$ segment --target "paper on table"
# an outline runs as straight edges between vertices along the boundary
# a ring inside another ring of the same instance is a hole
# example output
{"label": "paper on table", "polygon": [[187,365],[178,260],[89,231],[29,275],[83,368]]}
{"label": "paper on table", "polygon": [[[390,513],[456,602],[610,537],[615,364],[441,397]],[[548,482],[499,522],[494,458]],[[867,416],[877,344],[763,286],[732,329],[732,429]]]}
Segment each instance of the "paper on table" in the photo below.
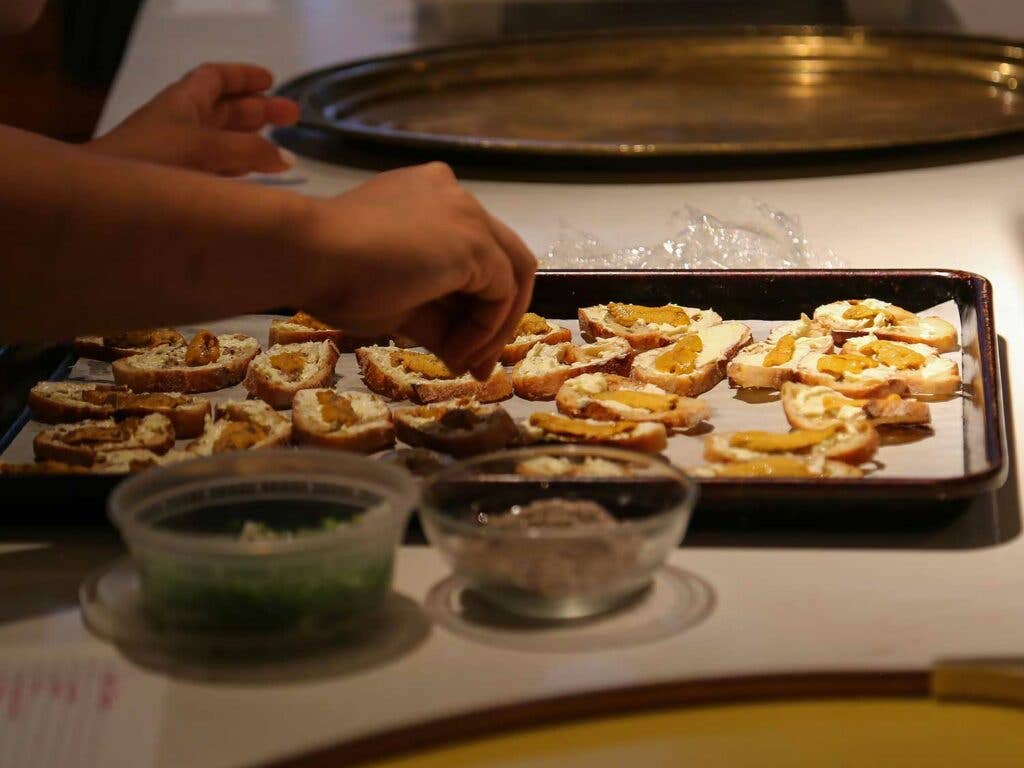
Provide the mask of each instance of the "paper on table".
{"label": "paper on table", "polygon": [[155,764],[166,682],[158,677],[141,674],[117,659],[94,651],[76,648],[63,653],[58,649],[5,650],[0,663],[0,765],[27,768],[74,765],[82,768],[122,766],[144,767]]}
{"label": "paper on table", "polygon": [[[872,477],[944,478],[963,476],[965,467],[964,452],[963,401],[959,396],[943,401],[930,403],[934,435],[910,444],[883,446],[876,456],[878,468],[871,473]],[[790,429],[778,400],[756,404],[745,402],[737,397],[737,391],[723,382],[701,397],[712,409],[710,423],[716,432],[756,429],[785,431]],[[666,456],[681,467],[693,467],[704,463],[702,456],[704,436],[676,434],[670,438]],[[239,332],[255,336],[266,349],[270,316],[251,315],[207,324],[203,326],[215,333]],[[30,421],[0,458],[13,462],[33,461],[32,439],[43,426]],[[345,354],[340,359],[337,368],[339,388],[366,391],[353,355]],[[111,381],[109,364],[80,359],[72,369],[70,379]],[[533,411],[555,411],[554,402],[532,402],[513,397],[503,404],[515,420],[526,419]],[[962,334],[960,318],[955,302],[949,301],[920,313],[940,317],[951,323]],[[751,328],[756,340],[764,339],[771,328],[790,319],[774,320],[744,320]],[[216,402],[248,396],[241,385],[207,395]],[[578,342],[579,330],[577,320],[562,320],[561,323],[571,328]],[[962,366],[962,353],[957,351],[945,354]],[[198,328],[186,327],[180,330],[190,337]]]}

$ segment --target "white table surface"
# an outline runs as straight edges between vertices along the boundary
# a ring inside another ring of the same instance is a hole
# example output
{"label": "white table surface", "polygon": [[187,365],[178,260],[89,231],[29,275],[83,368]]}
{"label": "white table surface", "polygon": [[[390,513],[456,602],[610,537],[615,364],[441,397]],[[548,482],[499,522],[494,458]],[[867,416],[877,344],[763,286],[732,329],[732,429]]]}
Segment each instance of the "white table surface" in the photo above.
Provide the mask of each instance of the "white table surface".
{"label": "white table surface", "polygon": [[[1011,484],[974,517],[895,547],[817,547],[781,537],[778,542],[805,546],[681,548],[671,561],[711,584],[717,599],[708,619],[683,633],[651,642],[572,653],[519,650],[469,639],[440,625],[411,619],[411,646],[395,656],[337,665],[293,666],[273,679],[202,682],[125,663],[128,673],[166,680],[162,701],[150,714],[161,722],[155,765],[228,766],[264,760],[445,713],[555,694],[671,679],[804,670],[924,667],[944,656],[1016,656],[1024,646],[1024,543],[1020,538],[1020,442],[1010,433],[1016,449]],[[490,209],[520,231],[531,246],[542,251],[555,236],[559,215],[577,221],[617,222],[624,235],[638,238],[684,201],[707,207],[748,194],[800,216],[810,235],[857,267],[950,267],[977,270],[994,282],[997,328],[1006,341],[1008,379],[1024,381],[1024,308],[1024,155],[916,169],[827,174],[804,178],[650,184],[579,185],[473,181],[468,184]],[[409,47],[412,4],[403,0],[242,3],[149,1],[143,9],[100,127],[111,126],[165,83],[204,59],[249,60],[267,64],[281,78],[338,60]],[[0,546],[0,645],[8,652],[35,646],[63,655],[99,645],[82,627],[74,606],[75,586],[86,572],[120,552],[111,533],[26,532]],[[432,550],[404,548],[397,569],[397,591],[419,604],[447,572]],[[301,160],[293,174],[297,188],[315,194],[337,193],[367,177],[368,172]],[[971,3],[970,14],[959,4],[968,30],[1024,35],[1024,13],[1014,26],[994,21],[994,3]],[[1005,394],[1010,412],[1024,412],[1020,385]],[[968,547],[975,526],[987,528],[977,542],[996,541],[999,545]],[[134,764],[127,753],[109,765]]]}

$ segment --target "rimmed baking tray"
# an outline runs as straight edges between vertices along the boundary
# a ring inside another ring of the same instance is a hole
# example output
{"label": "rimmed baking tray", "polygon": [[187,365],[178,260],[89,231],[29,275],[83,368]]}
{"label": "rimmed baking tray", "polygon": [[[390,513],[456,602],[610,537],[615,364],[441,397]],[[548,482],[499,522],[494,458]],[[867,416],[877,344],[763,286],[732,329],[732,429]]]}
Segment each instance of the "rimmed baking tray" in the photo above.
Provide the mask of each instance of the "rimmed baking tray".
{"label": "rimmed baking tray", "polygon": [[619,158],[819,152],[930,144],[1024,131],[1024,44],[995,39],[875,31],[857,27],[719,27],[637,31],[538,38],[431,49],[346,63],[314,71],[284,84],[279,91],[302,104],[301,125],[344,139],[438,151],[464,151],[497,155]]}
{"label": "rimmed baking tray", "polygon": [[[897,519],[913,510],[947,513],[972,497],[999,487],[1006,480],[1008,466],[990,283],[975,273],[947,270],[867,270],[613,271],[548,271],[538,274],[532,309],[549,318],[574,318],[579,307],[615,300],[657,305],[671,301],[691,306],[712,307],[728,319],[790,320],[822,303],[848,298],[869,296],[893,302],[915,311],[955,301],[962,335],[963,405],[955,468],[919,476],[870,475],[859,479],[704,479],[698,511],[739,510],[755,513],[772,509],[822,510],[833,514],[849,507],[863,514],[872,509]],[[105,497],[119,478],[70,475],[0,476],[0,493],[5,513],[45,508],[49,516],[83,520],[101,513]],[[0,457],[29,420],[27,412],[0,441]],[[929,443],[918,443],[921,460],[929,460]],[[64,365],[54,373],[54,378],[66,377],[71,367]],[[526,402],[508,406],[521,410]],[[728,395],[726,383],[718,385]],[[347,379],[357,380],[351,370]],[[343,360],[338,370],[350,363]]]}

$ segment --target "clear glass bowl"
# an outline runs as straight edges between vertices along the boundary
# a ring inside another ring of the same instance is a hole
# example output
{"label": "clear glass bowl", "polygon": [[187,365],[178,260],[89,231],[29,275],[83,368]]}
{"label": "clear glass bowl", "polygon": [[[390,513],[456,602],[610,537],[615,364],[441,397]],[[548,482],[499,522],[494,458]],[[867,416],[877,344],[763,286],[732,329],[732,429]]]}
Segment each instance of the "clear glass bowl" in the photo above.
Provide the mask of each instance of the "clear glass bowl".
{"label": "clear glass bowl", "polygon": [[479,595],[509,612],[537,618],[578,618],[609,610],[626,602],[650,583],[653,575],[684,536],[697,496],[697,484],[676,468],[655,457],[618,449],[578,446],[559,446],[495,452],[459,462],[431,477],[424,486],[419,515],[428,538],[444,555],[458,576]]}
{"label": "clear glass bowl", "polygon": [[355,455],[329,451],[280,449],[219,454],[141,473],[121,484],[110,497],[107,511],[127,544],[140,575],[143,613],[151,626],[171,631],[258,636],[289,634],[297,639],[324,637],[376,611],[390,590],[394,556],[419,493],[415,481],[405,470]]}

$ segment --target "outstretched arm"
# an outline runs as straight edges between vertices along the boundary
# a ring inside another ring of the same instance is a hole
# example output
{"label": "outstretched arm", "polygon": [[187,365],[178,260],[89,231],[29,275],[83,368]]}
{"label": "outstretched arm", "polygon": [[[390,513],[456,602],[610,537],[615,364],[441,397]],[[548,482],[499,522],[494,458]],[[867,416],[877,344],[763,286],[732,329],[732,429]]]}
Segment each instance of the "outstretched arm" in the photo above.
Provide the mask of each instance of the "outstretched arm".
{"label": "outstretched arm", "polygon": [[529,300],[536,262],[517,236],[488,214],[441,163],[385,173],[336,199],[307,198],[287,191],[227,181],[198,173],[109,157],[0,126],[0,224],[4,298],[0,305],[0,326],[4,341],[56,339],[86,332],[104,332],[220,317],[287,304],[307,308],[357,334],[402,331],[442,356],[453,369],[487,373]]}

